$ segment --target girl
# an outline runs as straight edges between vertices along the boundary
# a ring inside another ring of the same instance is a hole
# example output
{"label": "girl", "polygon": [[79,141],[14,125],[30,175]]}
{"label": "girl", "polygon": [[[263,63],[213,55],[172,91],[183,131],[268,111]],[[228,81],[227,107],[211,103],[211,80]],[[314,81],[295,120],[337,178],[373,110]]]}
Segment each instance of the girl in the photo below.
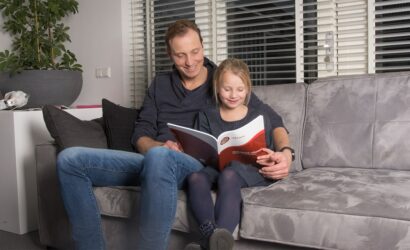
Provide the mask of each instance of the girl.
{"label": "girl", "polygon": [[[232,234],[239,223],[242,199],[240,189],[246,187],[271,185],[275,179],[280,179],[286,176],[292,159],[286,130],[283,126],[282,119],[274,112],[261,104],[260,110],[251,109],[247,105],[251,96],[251,83],[249,69],[243,61],[231,58],[222,62],[215,72],[213,87],[218,107],[200,112],[198,115],[196,127],[200,130],[211,134],[216,137],[224,131],[236,129],[245,125],[260,115],[264,115],[265,137],[268,148],[260,149],[267,154],[258,157],[254,165],[248,165],[232,160],[221,173],[213,166],[208,166],[197,172],[193,173],[187,177],[188,199],[194,216],[198,223],[200,232],[202,236],[200,244],[190,243],[184,250],[193,249],[229,250],[233,248],[234,240]],[[211,197],[211,190],[214,184],[218,186],[215,207]],[[273,146],[277,149],[285,148],[284,152],[272,152]],[[261,164],[261,169],[255,166]]]}

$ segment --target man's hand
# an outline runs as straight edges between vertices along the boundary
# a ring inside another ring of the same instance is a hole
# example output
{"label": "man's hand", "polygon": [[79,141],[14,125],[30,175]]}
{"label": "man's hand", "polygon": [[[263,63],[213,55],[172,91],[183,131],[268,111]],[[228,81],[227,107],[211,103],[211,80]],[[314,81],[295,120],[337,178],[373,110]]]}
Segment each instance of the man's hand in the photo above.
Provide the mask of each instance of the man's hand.
{"label": "man's hand", "polygon": [[181,145],[178,143],[173,141],[167,140],[162,146],[166,147],[172,150],[180,152],[183,152]]}
{"label": "man's hand", "polygon": [[266,178],[275,180],[282,179],[288,176],[290,167],[290,163],[289,158],[285,153],[281,152],[275,152],[269,149],[265,148],[260,150],[266,153],[265,154],[258,156],[256,162],[262,166],[258,173],[262,174]]}
{"label": "man's hand", "polygon": [[164,144],[161,142],[156,141],[149,137],[145,136],[143,136],[138,139],[136,143],[137,149],[139,153],[145,154],[150,148],[158,146],[162,146]]}
{"label": "man's hand", "polygon": [[182,148],[179,143],[174,142],[169,140],[164,143],[157,141],[154,140],[148,137],[142,137],[137,141],[136,145],[137,145],[138,152],[145,154],[150,148],[159,146],[163,146],[176,151],[182,152]]}

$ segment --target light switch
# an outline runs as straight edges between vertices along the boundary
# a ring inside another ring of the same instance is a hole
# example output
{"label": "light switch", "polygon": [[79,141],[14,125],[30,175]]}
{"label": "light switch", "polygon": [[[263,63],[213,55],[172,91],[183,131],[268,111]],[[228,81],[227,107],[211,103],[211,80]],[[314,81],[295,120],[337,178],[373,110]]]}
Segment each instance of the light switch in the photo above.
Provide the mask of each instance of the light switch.
{"label": "light switch", "polygon": [[95,72],[96,78],[110,78],[111,76],[111,68],[109,67],[104,67],[100,68],[96,68]]}

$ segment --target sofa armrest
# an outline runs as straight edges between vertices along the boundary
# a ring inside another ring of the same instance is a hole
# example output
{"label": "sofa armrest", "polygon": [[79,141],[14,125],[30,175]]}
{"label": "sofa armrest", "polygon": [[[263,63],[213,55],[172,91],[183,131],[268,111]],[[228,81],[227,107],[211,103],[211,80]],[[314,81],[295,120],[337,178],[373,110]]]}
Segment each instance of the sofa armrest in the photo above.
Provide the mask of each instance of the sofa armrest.
{"label": "sofa armrest", "polygon": [[53,144],[42,144],[36,146],[36,164],[37,184],[38,206],[38,222],[40,241],[43,245],[60,249],[74,249],[72,241],[70,237],[70,228],[68,218],[64,208],[62,199],[60,193],[60,189],[56,169],[57,147]]}

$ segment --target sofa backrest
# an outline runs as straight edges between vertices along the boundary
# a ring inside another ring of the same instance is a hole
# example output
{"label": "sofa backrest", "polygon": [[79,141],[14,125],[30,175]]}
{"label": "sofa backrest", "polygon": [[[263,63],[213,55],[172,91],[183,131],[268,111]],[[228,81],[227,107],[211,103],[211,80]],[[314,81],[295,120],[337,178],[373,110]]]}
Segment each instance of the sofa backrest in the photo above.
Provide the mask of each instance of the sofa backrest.
{"label": "sofa backrest", "polygon": [[305,108],[305,103],[306,87],[304,83],[296,83],[294,84],[284,84],[264,86],[257,86],[253,87],[253,92],[264,102],[272,107],[282,118],[285,126],[289,132],[290,144],[295,150],[296,158],[294,162],[292,163],[291,172],[302,170],[301,159],[301,148],[302,130]]}
{"label": "sofa backrest", "polygon": [[337,167],[364,168],[410,170],[410,71],[400,73],[393,73],[327,78],[318,80],[307,87],[306,119],[304,128],[302,160],[304,168],[321,167]]}

